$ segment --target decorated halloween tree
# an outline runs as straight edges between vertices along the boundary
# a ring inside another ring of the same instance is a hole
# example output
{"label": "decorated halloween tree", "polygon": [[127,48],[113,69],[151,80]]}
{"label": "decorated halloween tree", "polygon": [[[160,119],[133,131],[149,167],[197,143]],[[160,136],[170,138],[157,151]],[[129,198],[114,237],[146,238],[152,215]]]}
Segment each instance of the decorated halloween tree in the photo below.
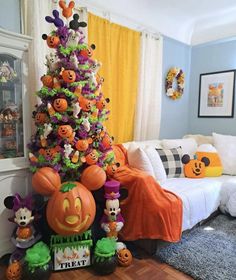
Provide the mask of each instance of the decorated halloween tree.
{"label": "decorated halloween tree", "polygon": [[105,170],[114,163],[114,154],[111,146],[112,140],[102,123],[107,119],[109,112],[105,105],[110,100],[105,98],[102,92],[102,88],[103,78],[98,73],[102,63],[93,58],[93,53],[95,45],[88,46],[84,40],[83,28],[86,27],[86,23],[80,21],[78,13],[73,15],[73,19],[69,20],[73,12],[74,3],[72,0],[67,8],[63,0],[58,2],[62,10],[62,14],[66,19],[65,21],[61,20],[58,10],[53,10],[52,15],[45,18],[48,23],[55,26],[55,30],[48,34],[43,34],[42,38],[49,47],[51,51],[46,57],[46,63],[47,69],[45,75],[41,77],[42,87],[36,94],[40,100],[36,106],[33,115],[36,127],[36,132],[32,137],[29,149],[30,168],[33,173],[44,167],[49,167],[59,173],[62,182],[74,180],[79,182],[82,172],[89,167],[89,172],[85,172],[83,178],[83,182],[91,191],[102,186],[106,179]]}

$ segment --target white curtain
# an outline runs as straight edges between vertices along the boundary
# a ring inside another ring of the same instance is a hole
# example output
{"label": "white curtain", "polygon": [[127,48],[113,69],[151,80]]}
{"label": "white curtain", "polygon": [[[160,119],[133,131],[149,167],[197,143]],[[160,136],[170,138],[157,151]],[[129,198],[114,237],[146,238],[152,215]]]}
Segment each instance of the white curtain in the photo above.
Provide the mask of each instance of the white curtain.
{"label": "white curtain", "polygon": [[139,89],[138,93],[136,111],[134,131],[134,140],[145,140],[158,139],[159,135],[161,118],[161,107],[162,85],[162,62],[163,44],[163,40],[162,36],[155,36],[146,32],[142,32],[141,41],[141,60],[140,64],[139,85]]}

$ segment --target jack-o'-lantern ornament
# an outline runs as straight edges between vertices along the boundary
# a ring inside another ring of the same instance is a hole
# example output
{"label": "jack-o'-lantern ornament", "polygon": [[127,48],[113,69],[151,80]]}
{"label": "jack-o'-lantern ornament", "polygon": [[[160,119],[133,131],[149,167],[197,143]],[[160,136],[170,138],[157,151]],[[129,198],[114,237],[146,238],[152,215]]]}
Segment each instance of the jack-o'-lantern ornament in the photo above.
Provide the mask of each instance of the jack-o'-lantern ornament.
{"label": "jack-o'-lantern ornament", "polygon": [[87,138],[89,139],[81,139],[76,142],[76,149],[79,151],[86,151],[88,148],[90,143],[91,144],[93,142],[92,138]]}
{"label": "jack-o'-lantern ornament", "polygon": [[80,55],[86,58],[92,57],[93,53],[93,49],[94,51],[96,47],[93,43],[92,45],[87,47],[87,48],[80,51]]}
{"label": "jack-o'-lantern ornament", "polygon": [[47,41],[47,44],[49,48],[57,48],[60,43],[60,38],[57,36],[49,36],[45,34],[43,34],[42,37],[42,39]]}
{"label": "jack-o'-lantern ornament", "polygon": [[126,248],[124,248],[120,250],[117,253],[118,259],[118,263],[122,266],[126,267],[130,265],[132,262],[132,255],[130,251]]}
{"label": "jack-o'-lantern ornament", "polygon": [[37,112],[35,116],[35,123],[38,124],[43,124],[48,122],[48,117],[46,113],[41,112]]}
{"label": "jack-o'-lantern ornament", "polygon": [[92,165],[97,163],[99,155],[97,151],[94,149],[90,152],[90,153],[85,156],[85,160],[88,165]]}
{"label": "jack-o'-lantern ornament", "polygon": [[39,151],[39,154],[43,155],[43,156],[52,158],[61,150],[60,146],[56,146],[56,147],[44,149],[41,148]]}
{"label": "jack-o'-lantern ornament", "polygon": [[76,78],[76,75],[74,71],[72,70],[63,70],[62,73],[62,77],[64,81],[64,82],[68,83],[72,83],[75,82]]}
{"label": "jack-o'-lantern ornament", "polygon": [[53,88],[53,83],[54,85],[53,81],[53,77],[49,75],[45,75],[41,77],[41,80],[43,84],[43,86],[51,88]]}
{"label": "jack-o'-lantern ornament", "polygon": [[6,274],[6,279],[9,280],[20,280],[22,276],[22,269],[21,264],[17,261],[16,260],[14,261],[7,267]]}
{"label": "jack-o'-lantern ornament", "polygon": [[53,194],[48,203],[46,213],[48,222],[51,228],[58,234],[62,235],[66,235],[79,234],[85,231],[89,228],[93,221],[95,216],[96,208],[94,199],[90,191],[84,186],[78,182],[66,182],[61,185],[60,189],[56,190]]}
{"label": "jack-o'-lantern ornament", "polygon": [[90,111],[92,109],[92,105],[93,107],[96,103],[96,101],[95,100],[91,100],[87,99],[82,96],[80,96],[78,100],[79,102],[79,104],[82,110],[86,112]]}
{"label": "jack-o'-lantern ornament", "polygon": [[53,103],[53,105],[54,109],[58,112],[64,112],[66,111],[68,107],[68,103],[66,99],[64,98],[56,98]]}
{"label": "jack-o'-lantern ornament", "polygon": [[70,140],[68,141],[73,141],[74,137],[74,135],[73,128],[69,125],[61,125],[60,127],[59,125],[58,131],[58,135],[63,138],[66,139]]}
{"label": "jack-o'-lantern ornament", "polygon": [[188,154],[184,154],[182,158],[182,162],[184,165],[184,173],[186,177],[191,178],[201,178],[205,177],[205,167],[209,165],[210,163],[209,159],[206,157],[204,157],[200,160],[202,161],[195,159],[190,159],[190,157]]}
{"label": "jack-o'-lantern ornament", "polygon": [[110,148],[111,148],[112,144],[113,138],[111,137],[107,134],[106,133],[102,139],[101,143],[104,150],[106,150]]}
{"label": "jack-o'-lantern ornament", "polygon": [[106,99],[102,96],[98,102],[97,101],[96,106],[99,110],[103,110],[105,107],[107,102],[108,104],[110,101],[109,97],[108,99],[107,97]]}
{"label": "jack-o'-lantern ornament", "polygon": [[111,177],[115,174],[117,170],[120,166],[120,163],[118,162],[111,164],[107,166],[106,171],[107,175],[110,177]]}

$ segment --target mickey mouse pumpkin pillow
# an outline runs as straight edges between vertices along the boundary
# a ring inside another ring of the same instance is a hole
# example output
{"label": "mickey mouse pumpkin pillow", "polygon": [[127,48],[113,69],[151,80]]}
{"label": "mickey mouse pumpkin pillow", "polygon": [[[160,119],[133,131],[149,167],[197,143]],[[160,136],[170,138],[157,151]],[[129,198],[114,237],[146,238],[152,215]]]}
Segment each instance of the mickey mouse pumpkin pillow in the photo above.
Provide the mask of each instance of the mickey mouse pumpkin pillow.
{"label": "mickey mouse pumpkin pillow", "polygon": [[191,159],[190,160],[190,156],[188,154],[184,154],[182,158],[182,162],[184,165],[184,171],[185,177],[192,178],[201,178],[205,177],[205,168],[210,164],[210,160],[206,157],[202,157],[201,160],[195,159],[197,158]]}

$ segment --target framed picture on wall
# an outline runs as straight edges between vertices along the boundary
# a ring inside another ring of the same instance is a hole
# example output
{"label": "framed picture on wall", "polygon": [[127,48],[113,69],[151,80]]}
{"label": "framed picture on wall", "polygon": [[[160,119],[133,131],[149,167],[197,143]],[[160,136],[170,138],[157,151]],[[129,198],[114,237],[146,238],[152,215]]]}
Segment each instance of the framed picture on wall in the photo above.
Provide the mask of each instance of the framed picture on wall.
{"label": "framed picture on wall", "polygon": [[199,93],[198,113],[198,117],[202,117],[227,118],[232,118],[234,115],[234,102],[235,80],[235,70],[230,70],[226,71],[200,74]]}

